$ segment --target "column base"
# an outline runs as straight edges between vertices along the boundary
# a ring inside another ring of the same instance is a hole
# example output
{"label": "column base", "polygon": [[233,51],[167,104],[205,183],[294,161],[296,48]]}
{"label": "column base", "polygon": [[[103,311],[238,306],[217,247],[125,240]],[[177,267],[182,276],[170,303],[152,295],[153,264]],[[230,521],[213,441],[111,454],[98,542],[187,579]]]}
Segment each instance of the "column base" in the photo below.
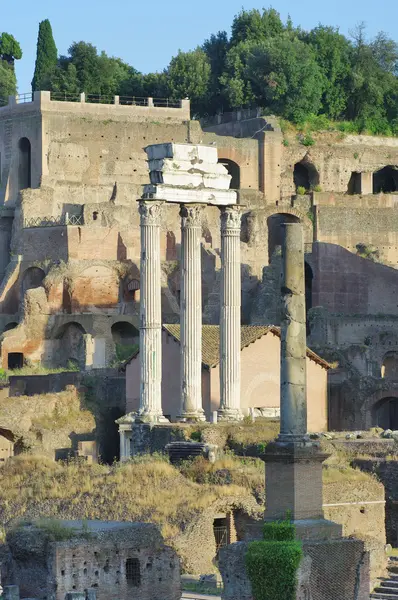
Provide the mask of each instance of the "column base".
{"label": "column base", "polygon": [[206,417],[204,413],[204,411],[194,411],[190,412],[184,413],[182,415],[178,416],[177,416],[176,420],[183,423],[185,422],[189,423],[204,422],[206,421]]}
{"label": "column base", "polygon": [[169,423],[169,420],[161,414],[155,413],[144,413],[142,414],[137,416],[135,420],[136,423]]}
{"label": "column base", "polygon": [[217,412],[217,420],[221,422],[230,422],[239,421],[243,420],[244,417],[240,409],[226,408],[224,409],[219,409]]}

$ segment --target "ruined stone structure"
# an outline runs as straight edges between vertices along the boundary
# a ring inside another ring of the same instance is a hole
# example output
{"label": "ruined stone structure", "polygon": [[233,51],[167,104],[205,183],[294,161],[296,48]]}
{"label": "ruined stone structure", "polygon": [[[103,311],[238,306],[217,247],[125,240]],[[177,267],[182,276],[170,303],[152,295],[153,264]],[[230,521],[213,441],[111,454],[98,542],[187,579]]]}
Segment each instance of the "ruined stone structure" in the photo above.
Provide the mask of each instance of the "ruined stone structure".
{"label": "ruined stone structure", "polygon": [[114,597],[124,600],[134,597],[138,600],[181,600],[180,564],[175,551],[165,545],[157,527],[147,523],[133,523],[90,521],[84,523],[77,521],[59,521],[59,527],[63,533],[63,541],[54,541],[54,534],[51,529],[55,522],[50,521],[47,527],[44,521],[38,527],[33,524],[16,528],[7,535],[9,553],[8,560],[2,564],[2,585],[19,585],[21,597],[52,600],[64,600],[67,593],[72,592],[84,593],[86,589],[94,589],[98,600],[105,600]]}
{"label": "ruined stone structure", "polygon": [[[395,424],[390,400],[397,397],[395,370],[381,368],[398,353],[398,339],[395,334],[398,307],[394,299],[397,282],[398,217],[396,213],[398,148],[396,139],[323,133],[315,136],[315,144],[308,148],[292,135],[286,144],[275,118],[263,118],[254,110],[219,116],[204,124],[189,120],[189,101],[175,107],[163,106],[149,98],[145,105],[97,104],[53,101],[49,92],[37,92],[30,103],[11,98],[8,105],[0,108],[0,210],[0,319],[2,367],[15,368],[29,361],[64,367],[69,363],[88,369],[111,364],[119,348],[139,343],[140,262],[139,215],[137,202],[149,177],[144,146],[165,142],[215,145],[219,159],[231,176],[231,188],[238,191],[241,214],[241,315],[243,324],[279,324],[278,292],[280,231],[280,220],[301,221],[305,235],[309,342],[326,358],[339,363],[339,371],[331,375],[331,427],[361,428],[370,424]],[[179,268],[181,233],[178,207],[171,203],[164,207],[159,232],[162,322],[179,322],[182,288]],[[202,303],[204,323],[220,323],[220,295],[224,293],[220,257],[222,246],[218,207],[207,207],[201,223]],[[303,195],[296,194],[299,187],[309,192]]]}
{"label": "ruined stone structure", "polygon": [[[296,537],[303,541],[304,556],[300,566],[299,582],[297,598],[327,598],[332,597],[336,600],[358,599],[365,600],[369,598],[370,586],[369,559],[362,541],[342,538],[342,526],[323,518],[322,464],[328,455],[322,452],[317,442],[311,441],[307,433],[306,354],[306,336],[304,250],[302,227],[300,223],[285,223],[283,227],[282,243],[281,316],[281,377],[280,388],[281,416],[280,433],[276,441],[267,446],[264,458],[266,465],[266,501],[265,520],[274,521],[289,518],[295,525]],[[231,544],[220,553],[220,569],[226,590],[223,598],[251,600],[252,595],[244,564],[245,544]],[[330,575],[338,573],[342,566],[354,576],[345,578],[339,583],[332,582]]]}

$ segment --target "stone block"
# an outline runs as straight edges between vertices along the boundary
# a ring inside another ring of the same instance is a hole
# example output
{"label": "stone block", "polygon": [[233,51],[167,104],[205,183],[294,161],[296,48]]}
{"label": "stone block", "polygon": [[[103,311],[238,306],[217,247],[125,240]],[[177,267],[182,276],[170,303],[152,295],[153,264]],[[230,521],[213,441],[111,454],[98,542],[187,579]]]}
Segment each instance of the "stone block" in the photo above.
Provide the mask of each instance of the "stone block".
{"label": "stone block", "polygon": [[181,187],[179,188],[160,184],[156,185],[149,184],[144,186],[143,197],[149,200],[158,200],[168,202],[189,204],[187,203],[206,204],[221,206],[232,205],[237,203],[237,193],[232,190],[194,189]]}

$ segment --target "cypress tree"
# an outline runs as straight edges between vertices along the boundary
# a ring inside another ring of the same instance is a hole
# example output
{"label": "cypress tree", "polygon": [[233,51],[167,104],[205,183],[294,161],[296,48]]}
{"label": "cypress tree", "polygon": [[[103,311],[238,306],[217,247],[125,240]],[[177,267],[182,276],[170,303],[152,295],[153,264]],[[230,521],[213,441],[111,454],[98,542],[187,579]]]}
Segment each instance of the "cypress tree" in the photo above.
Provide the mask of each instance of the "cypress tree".
{"label": "cypress tree", "polygon": [[47,19],[39,23],[39,28],[37,46],[37,52],[34,75],[32,82],[32,91],[41,90],[45,86],[49,76],[57,64],[57,50],[53,36],[50,21]]}

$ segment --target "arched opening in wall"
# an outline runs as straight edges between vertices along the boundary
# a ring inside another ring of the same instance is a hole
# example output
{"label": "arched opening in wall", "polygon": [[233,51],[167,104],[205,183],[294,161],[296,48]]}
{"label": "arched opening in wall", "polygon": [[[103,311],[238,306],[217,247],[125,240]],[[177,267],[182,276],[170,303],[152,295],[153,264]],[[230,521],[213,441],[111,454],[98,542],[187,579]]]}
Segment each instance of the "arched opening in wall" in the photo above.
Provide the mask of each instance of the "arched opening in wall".
{"label": "arched opening in wall", "polygon": [[11,370],[19,369],[23,367],[24,363],[24,357],[23,353],[17,352],[12,352],[8,354],[8,369]]}
{"label": "arched opening in wall", "polygon": [[215,518],[213,522],[213,531],[215,540],[216,548],[216,556],[218,556],[220,549],[228,545],[230,541],[229,520],[227,515],[221,517]]}
{"label": "arched opening in wall", "polygon": [[18,173],[19,189],[22,190],[31,187],[31,144],[28,138],[24,137],[19,140],[18,149],[19,147],[19,158]]}
{"label": "arched opening in wall", "polygon": [[398,191],[398,167],[394,166],[386,166],[379,170],[373,174],[373,194],[384,193],[393,193]]}
{"label": "arched opening in wall", "polygon": [[318,172],[315,167],[312,163],[304,159],[294,165],[293,178],[295,189],[302,188],[306,191],[309,191],[319,185],[319,176]]}
{"label": "arched opening in wall", "polygon": [[398,379],[398,352],[387,352],[383,360],[381,370],[381,378]]}
{"label": "arched opening in wall", "polygon": [[123,301],[129,303],[136,302],[140,302],[140,281],[137,279],[132,279],[130,280],[125,280],[123,283]]}
{"label": "arched opening in wall", "polygon": [[352,172],[351,175],[350,179],[348,183],[347,192],[347,194],[352,195],[360,194],[361,192],[361,173],[359,172]]}
{"label": "arched opening in wall", "polygon": [[286,213],[280,213],[269,216],[267,220],[268,236],[268,252],[269,264],[277,247],[281,247],[283,239],[283,231],[281,225],[284,223],[288,223],[299,222],[300,220],[297,216]]}
{"label": "arched opening in wall", "polygon": [[16,322],[10,322],[12,323],[8,323],[4,328],[3,332],[9,331],[17,327],[18,325],[18,323]]}
{"label": "arched opening in wall", "polygon": [[117,322],[111,327],[112,338],[115,345],[116,358],[120,361],[126,360],[137,350],[139,342],[139,331],[130,322]]}
{"label": "arched opening in wall", "polygon": [[[305,291],[306,311],[306,315],[308,315],[308,311],[312,308],[312,292],[313,276],[313,272],[311,266],[305,261]],[[310,333],[310,329],[308,320],[306,321],[307,325],[307,335],[311,334]]]}
{"label": "arched opening in wall", "polygon": [[230,188],[236,190],[240,189],[240,168],[238,164],[231,160],[227,159],[219,158],[218,162],[222,164],[227,170],[229,175],[231,175]]}
{"label": "arched opening in wall", "polygon": [[45,272],[41,269],[37,267],[30,267],[24,272],[22,282],[22,298],[25,294],[28,289],[34,289],[42,286],[45,278]]}
{"label": "arched opening in wall", "polygon": [[59,366],[75,369],[84,370],[86,363],[86,346],[84,337],[86,333],[85,329],[77,322],[72,322],[64,325],[58,333],[57,337],[60,341],[57,355]]}
{"label": "arched opening in wall", "polygon": [[398,398],[392,397],[385,397],[375,404],[373,408],[372,415],[372,422],[373,426],[377,427],[381,427],[385,430],[387,429],[398,430]]}

